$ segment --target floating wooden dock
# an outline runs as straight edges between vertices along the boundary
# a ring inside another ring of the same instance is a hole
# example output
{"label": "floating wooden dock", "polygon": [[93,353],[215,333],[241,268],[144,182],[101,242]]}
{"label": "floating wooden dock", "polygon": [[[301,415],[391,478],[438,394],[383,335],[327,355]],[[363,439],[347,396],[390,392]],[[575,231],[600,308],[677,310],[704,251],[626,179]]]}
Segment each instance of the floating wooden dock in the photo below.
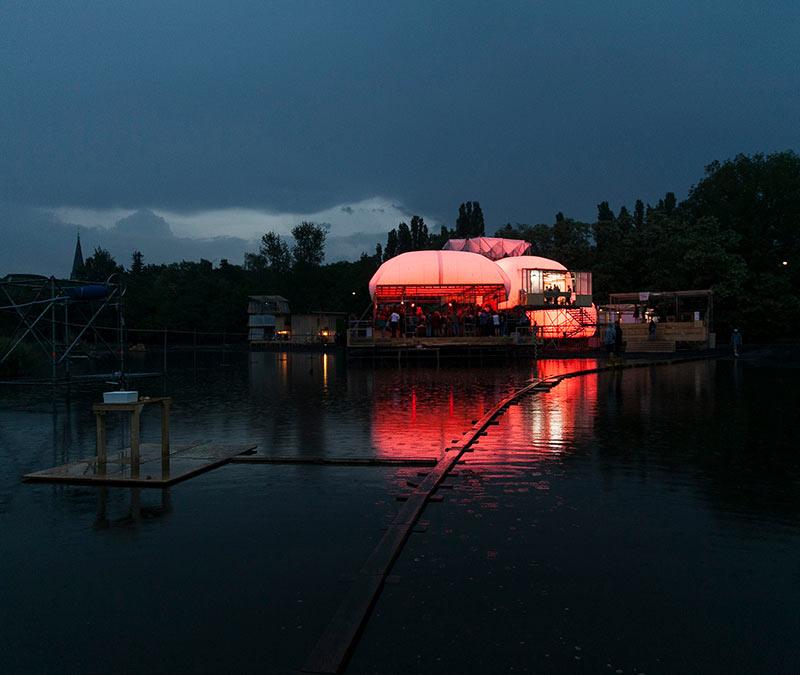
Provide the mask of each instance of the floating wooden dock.
{"label": "floating wooden dock", "polygon": [[540,380],[535,380],[504,398],[478,420],[474,421],[471,428],[448,448],[445,455],[417,486],[409,481],[410,493],[401,497],[403,505],[357,575],[353,584],[303,666],[300,672],[331,675],[342,672],[352,652],[393,566],[411,533],[416,527],[427,504],[442,500],[442,496],[435,493],[444,486],[443,481],[452,474],[456,464],[472,451],[475,444],[510,406],[526,395],[548,392],[564,379],[609,371],[677,364],[720,357],[719,353],[708,352],[685,357],[626,361],[622,360],[592,368],[557,374]]}
{"label": "floating wooden dock", "polygon": [[468,431],[448,448],[446,454],[404,500],[403,505],[378,544],[356,577],[355,582],[313,650],[302,670],[307,673],[333,674],[339,673],[345,664],[394,563],[428,502],[441,501],[440,497],[434,494],[455,465],[492,423],[501,414],[514,402],[529,393],[548,390],[558,382],[544,384],[539,380],[533,380],[530,384],[508,395],[472,425]]}
{"label": "floating wooden dock", "polygon": [[288,456],[275,456],[260,454],[242,454],[231,458],[231,463],[258,464],[292,464],[338,466],[384,466],[407,467],[431,467],[437,464],[438,459],[431,457],[320,457]]}
{"label": "floating wooden dock", "polygon": [[161,444],[141,444],[138,477],[132,470],[130,447],[115,455],[111,452],[103,462],[96,456],[24,475],[22,480],[28,482],[127,487],[165,488],[221,466],[240,454],[255,449],[256,444],[225,445],[198,442],[191,444],[172,447],[168,455],[163,457]]}
{"label": "floating wooden dock", "polygon": [[529,336],[519,339],[512,336],[472,336],[470,337],[445,337],[351,338],[347,347],[347,357],[353,359],[373,359],[377,360],[394,359],[399,361],[408,360],[432,359],[438,362],[440,358],[459,357],[476,357],[513,356],[528,357],[537,355],[538,344]]}

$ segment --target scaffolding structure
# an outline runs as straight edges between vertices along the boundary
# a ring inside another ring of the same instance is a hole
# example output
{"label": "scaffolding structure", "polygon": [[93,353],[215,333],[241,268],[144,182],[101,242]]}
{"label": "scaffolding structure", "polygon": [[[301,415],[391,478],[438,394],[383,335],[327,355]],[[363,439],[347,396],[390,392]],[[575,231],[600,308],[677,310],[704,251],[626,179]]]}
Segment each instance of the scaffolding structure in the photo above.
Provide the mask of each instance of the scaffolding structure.
{"label": "scaffolding structure", "polygon": [[[115,273],[103,283],[60,279],[50,276],[13,274],[0,278],[0,318],[3,327],[2,334],[8,337],[8,342],[0,353],[0,367],[23,345],[31,345],[36,353],[41,354],[41,364],[49,367],[51,381],[70,378],[70,361],[91,336],[94,351],[108,354],[118,361],[118,370],[122,379],[125,371],[125,340],[124,299],[126,287],[119,282]],[[98,320],[110,320],[114,320],[116,339],[106,339],[98,328]]]}

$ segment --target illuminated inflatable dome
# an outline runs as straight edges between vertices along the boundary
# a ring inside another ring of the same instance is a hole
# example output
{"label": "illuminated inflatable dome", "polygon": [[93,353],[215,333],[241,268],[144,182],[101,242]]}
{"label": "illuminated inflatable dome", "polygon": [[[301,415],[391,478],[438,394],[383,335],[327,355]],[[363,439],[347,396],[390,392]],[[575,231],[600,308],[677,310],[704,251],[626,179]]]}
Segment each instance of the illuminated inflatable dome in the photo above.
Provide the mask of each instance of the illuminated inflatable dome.
{"label": "illuminated inflatable dome", "polygon": [[571,271],[557,261],[537,256],[522,255],[529,247],[528,242],[498,238],[477,238],[449,241],[442,250],[425,250],[402,253],[384,262],[372,277],[369,286],[376,316],[391,307],[405,303],[425,305],[432,310],[438,305],[456,307],[463,305],[488,306],[513,313],[525,312],[536,326],[538,336],[546,338],[586,338],[595,334],[597,312],[592,302],[592,288],[591,273]]}
{"label": "illuminated inflatable dome", "polygon": [[530,270],[553,271],[552,280],[548,277],[544,285],[555,284],[558,280],[566,290],[566,279],[567,269],[562,263],[546,258],[537,256],[521,255],[523,256],[507,257],[496,261],[495,264],[501,268],[510,279],[510,289],[508,301],[500,305],[500,309],[509,309],[525,303],[525,297],[520,293],[530,289],[530,284],[523,281],[524,271]]}
{"label": "illuminated inflatable dome", "polygon": [[509,297],[510,281],[506,273],[491,260],[476,253],[446,250],[434,251],[427,250],[403,253],[383,263],[373,276],[369,284],[370,295],[375,303],[388,303],[414,299],[419,300],[429,299],[454,300],[461,302],[503,302]]}

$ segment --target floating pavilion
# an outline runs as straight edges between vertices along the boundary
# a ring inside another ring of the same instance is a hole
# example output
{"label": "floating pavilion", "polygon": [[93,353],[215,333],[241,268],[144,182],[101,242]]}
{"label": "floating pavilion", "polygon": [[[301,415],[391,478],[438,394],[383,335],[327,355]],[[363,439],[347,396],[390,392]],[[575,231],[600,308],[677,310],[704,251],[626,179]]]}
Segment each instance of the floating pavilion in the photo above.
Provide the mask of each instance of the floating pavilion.
{"label": "floating pavilion", "polygon": [[[396,348],[410,341],[406,346],[419,348],[421,338],[427,347],[436,348],[457,344],[464,349],[472,346],[484,348],[491,343],[499,347],[535,343],[537,339],[587,339],[596,333],[597,313],[592,302],[592,280],[590,272],[570,271],[560,262],[537,256],[527,255],[531,245],[526,241],[491,237],[449,240],[442,249],[406,252],[383,262],[368,284],[372,302],[372,320],[359,322],[348,332],[348,345],[354,350],[381,345]],[[442,334],[422,338],[414,329],[414,315],[420,308],[423,313],[439,311],[442,315],[451,317],[465,308],[473,311],[483,308],[503,313],[522,325],[525,313],[535,328],[534,335],[526,328],[500,336],[478,336],[462,322],[454,332],[452,325]],[[385,314],[395,311],[402,315],[401,337],[393,339],[377,334]]]}

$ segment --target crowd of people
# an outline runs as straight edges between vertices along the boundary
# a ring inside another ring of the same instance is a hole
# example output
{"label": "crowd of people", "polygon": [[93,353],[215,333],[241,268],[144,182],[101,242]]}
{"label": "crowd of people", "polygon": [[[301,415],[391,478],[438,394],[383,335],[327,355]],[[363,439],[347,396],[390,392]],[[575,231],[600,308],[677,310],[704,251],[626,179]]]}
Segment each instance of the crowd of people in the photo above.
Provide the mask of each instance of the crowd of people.
{"label": "crowd of people", "polygon": [[380,307],[376,315],[376,331],[383,337],[451,337],[474,336],[507,336],[512,334],[515,330],[530,334],[532,327],[528,314],[521,308],[510,310],[500,310],[489,304],[479,305],[450,302],[445,305],[424,305],[412,302],[398,305]]}
{"label": "crowd of people", "polygon": [[563,306],[573,306],[575,299],[572,291],[572,287],[568,285],[566,287],[566,291],[562,291],[558,284],[546,285],[543,293],[545,304]]}

